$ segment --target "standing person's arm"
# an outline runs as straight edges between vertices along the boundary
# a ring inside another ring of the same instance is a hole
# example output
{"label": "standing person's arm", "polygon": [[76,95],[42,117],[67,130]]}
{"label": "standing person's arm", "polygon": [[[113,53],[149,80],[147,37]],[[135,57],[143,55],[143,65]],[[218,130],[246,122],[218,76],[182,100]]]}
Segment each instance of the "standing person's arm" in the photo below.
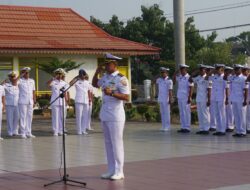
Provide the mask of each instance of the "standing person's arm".
{"label": "standing person's arm", "polygon": [[189,105],[192,101],[193,88],[194,88],[193,82],[189,82],[189,91],[187,104],[188,103]]}
{"label": "standing person's arm", "polygon": [[[247,91],[249,91],[249,82],[250,82],[250,75],[247,77],[246,82],[248,82],[248,90]],[[250,106],[250,100],[249,100],[249,102],[248,102]],[[247,98],[250,99],[250,97]],[[247,95],[248,96],[248,95]]]}
{"label": "standing person's arm", "polygon": [[33,88],[33,106],[35,106],[36,102],[36,92],[35,87],[35,83],[34,81]]}
{"label": "standing person's arm", "polygon": [[249,87],[249,83],[247,82],[245,82],[244,93],[244,99],[243,106],[246,106],[247,105],[248,91]]}
{"label": "standing person's arm", "polygon": [[169,80],[169,104],[171,104],[173,99],[173,81],[171,80]]}
{"label": "standing person's arm", "polygon": [[207,95],[207,106],[208,108],[211,104],[211,93],[212,85],[212,81],[208,81]]}
{"label": "standing person's arm", "polygon": [[171,104],[173,99],[173,90],[171,89],[169,89],[169,104]]}
{"label": "standing person's arm", "polygon": [[188,99],[187,103],[190,104],[192,101],[193,87],[194,86],[189,86],[189,92]]}
{"label": "standing person's arm", "polygon": [[5,112],[6,109],[5,96],[2,96],[2,101],[3,109],[2,107],[3,110],[1,111]]}
{"label": "standing person's arm", "polygon": [[226,81],[225,95],[226,96],[225,101],[225,105],[228,105],[229,103],[229,99],[228,101],[229,97],[229,84],[230,86],[229,81]]}
{"label": "standing person's arm", "polygon": [[99,79],[98,78],[99,73],[100,74],[102,70],[102,66],[99,65],[96,70],[92,80],[92,85],[97,88],[99,88],[98,83]]}
{"label": "standing person's arm", "polygon": [[92,97],[91,93],[91,92],[92,91],[88,90],[88,95],[89,105],[91,105],[92,99],[91,95]]}
{"label": "standing person's arm", "polygon": [[105,95],[111,96],[120,100],[129,101],[129,96],[130,92],[129,94],[128,80],[124,77],[125,78],[122,78],[119,82],[117,86],[119,91],[117,92],[113,92],[112,89],[108,88],[105,88],[104,91]]}
{"label": "standing person's arm", "polygon": [[54,79],[55,78],[51,78],[50,80],[46,82],[47,85],[50,89],[52,84],[52,83]]}

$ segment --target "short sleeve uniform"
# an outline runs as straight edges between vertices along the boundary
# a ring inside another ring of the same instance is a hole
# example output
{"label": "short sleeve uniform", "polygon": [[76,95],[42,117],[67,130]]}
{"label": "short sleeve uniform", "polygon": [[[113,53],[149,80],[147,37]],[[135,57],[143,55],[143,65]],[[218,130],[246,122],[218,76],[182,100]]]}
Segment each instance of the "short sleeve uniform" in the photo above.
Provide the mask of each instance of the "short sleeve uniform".
{"label": "short sleeve uniform", "polygon": [[[103,92],[102,101],[102,105],[100,113],[100,119],[103,121],[125,121],[125,114],[124,110],[123,101],[111,96],[105,95]],[[113,93],[129,94],[129,90],[128,81],[126,77],[122,75],[117,71],[111,74],[105,74],[98,82],[98,86],[103,90],[108,87],[109,88],[113,91]]]}

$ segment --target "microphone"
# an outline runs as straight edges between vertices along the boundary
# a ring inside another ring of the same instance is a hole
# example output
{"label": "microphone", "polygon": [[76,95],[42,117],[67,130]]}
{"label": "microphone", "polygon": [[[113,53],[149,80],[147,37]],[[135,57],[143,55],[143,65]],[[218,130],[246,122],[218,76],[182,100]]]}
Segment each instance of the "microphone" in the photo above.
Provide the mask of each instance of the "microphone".
{"label": "microphone", "polygon": [[65,88],[66,87],[63,87],[59,90],[62,92],[64,92]]}

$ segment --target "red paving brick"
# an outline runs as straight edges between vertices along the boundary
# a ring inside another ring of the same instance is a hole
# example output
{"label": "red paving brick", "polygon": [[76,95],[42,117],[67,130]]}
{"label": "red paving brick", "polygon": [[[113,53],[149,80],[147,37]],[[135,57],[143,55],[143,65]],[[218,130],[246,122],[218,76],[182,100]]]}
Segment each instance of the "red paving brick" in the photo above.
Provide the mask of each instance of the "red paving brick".
{"label": "red paving brick", "polygon": [[[199,190],[245,184],[250,184],[250,166],[249,161],[250,155],[250,151],[240,151],[242,152],[222,153],[198,156],[194,156],[144,161],[126,163],[125,170],[126,177],[124,181],[117,181],[101,180],[99,177],[101,173],[105,172],[105,165],[87,166],[78,167],[67,169],[71,179],[87,182],[87,189],[94,190],[161,190],[165,189],[176,190]],[[61,183],[44,188],[43,185],[59,179],[59,174],[58,170],[46,170],[42,171],[36,171],[20,173],[8,173],[0,174],[0,189],[9,190],[23,189],[28,190],[38,190],[43,189],[56,190],[83,189],[79,187],[66,186],[62,183]]]}

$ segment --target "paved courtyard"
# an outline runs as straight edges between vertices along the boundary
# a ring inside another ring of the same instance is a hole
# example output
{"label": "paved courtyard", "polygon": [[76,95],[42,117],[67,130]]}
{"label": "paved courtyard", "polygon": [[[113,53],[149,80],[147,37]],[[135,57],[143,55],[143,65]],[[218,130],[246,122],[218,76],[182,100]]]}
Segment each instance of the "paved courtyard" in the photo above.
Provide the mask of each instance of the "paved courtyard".
{"label": "paved courtyard", "polygon": [[[176,134],[177,126],[173,126],[171,131],[163,133],[159,131],[160,123],[132,122],[127,122],[126,126],[124,139],[125,143],[125,180],[114,182],[106,180],[102,180],[98,177],[106,171],[102,132],[101,132],[98,121],[93,122],[93,127],[95,130],[88,135],[84,136],[75,135],[74,125],[75,125],[74,119],[68,119],[67,124],[68,134],[66,138],[66,147],[67,171],[71,179],[87,182],[87,189],[96,190],[160,190],[164,189],[175,190],[187,190],[218,189],[222,190],[243,189],[250,189],[250,136],[243,138],[233,138],[230,133],[222,137],[216,137],[212,135],[206,136],[199,136],[194,134],[198,127],[193,127],[192,134]],[[50,120],[42,119],[35,119],[33,124],[34,128],[34,134],[38,137],[34,139],[6,138],[0,144],[0,190],[29,189],[35,190],[40,189],[82,189],[81,187],[65,186],[62,183],[44,188],[43,185],[52,181],[58,180],[63,173],[63,169],[59,169],[62,165],[62,137],[52,137]],[[3,136],[5,137],[6,134],[4,121],[3,128]]]}

